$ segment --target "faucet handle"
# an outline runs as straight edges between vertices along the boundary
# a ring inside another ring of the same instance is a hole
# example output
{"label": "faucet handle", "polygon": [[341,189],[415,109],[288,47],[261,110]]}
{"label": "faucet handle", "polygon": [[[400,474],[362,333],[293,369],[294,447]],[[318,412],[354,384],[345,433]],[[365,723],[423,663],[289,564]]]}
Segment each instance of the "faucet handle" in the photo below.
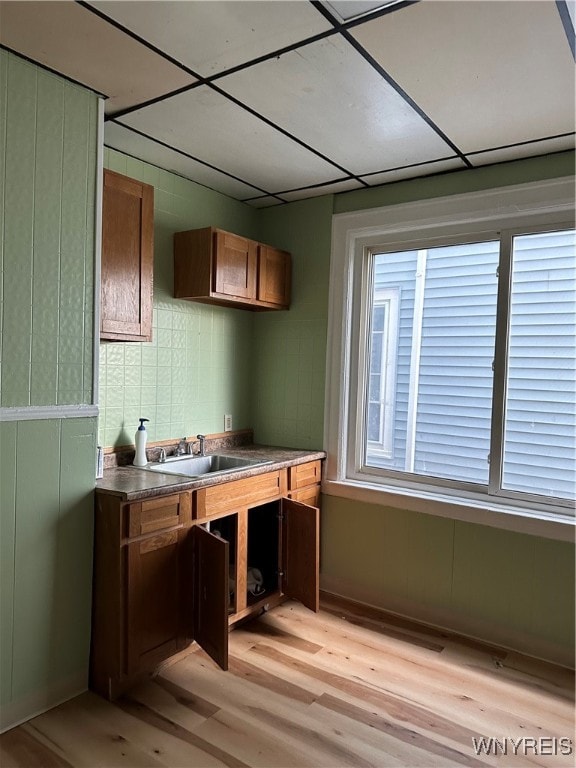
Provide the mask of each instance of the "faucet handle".
{"label": "faucet handle", "polygon": [[159,452],[159,462],[164,463],[166,460],[166,452],[164,448],[162,447],[160,447]]}

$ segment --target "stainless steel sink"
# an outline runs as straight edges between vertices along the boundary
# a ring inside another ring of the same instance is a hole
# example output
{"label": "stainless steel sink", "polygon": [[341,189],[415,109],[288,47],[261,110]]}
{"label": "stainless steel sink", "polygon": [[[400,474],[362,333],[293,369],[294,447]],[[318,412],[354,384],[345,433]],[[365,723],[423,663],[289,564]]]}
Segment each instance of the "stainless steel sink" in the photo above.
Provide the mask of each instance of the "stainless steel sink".
{"label": "stainless steel sink", "polygon": [[194,478],[210,474],[220,474],[246,468],[251,468],[273,463],[269,460],[252,459],[215,454],[204,456],[183,456],[167,458],[165,462],[156,462],[150,463],[142,468],[150,471],[173,474]]}

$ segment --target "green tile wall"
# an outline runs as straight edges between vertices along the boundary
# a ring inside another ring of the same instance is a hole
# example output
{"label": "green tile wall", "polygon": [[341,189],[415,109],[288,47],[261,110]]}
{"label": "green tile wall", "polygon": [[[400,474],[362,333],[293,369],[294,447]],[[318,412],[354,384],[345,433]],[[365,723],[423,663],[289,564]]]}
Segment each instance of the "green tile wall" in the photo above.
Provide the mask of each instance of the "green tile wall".
{"label": "green tile wall", "polygon": [[206,226],[216,226],[250,237],[256,237],[256,211],[239,202],[175,175],[107,149],[104,158],[105,167],[153,185],[155,192],[154,226],[155,230],[153,338],[151,343],[100,343],[99,399],[100,405],[99,441],[106,446],[133,444],[139,416],[149,418],[148,431],[150,441],[224,431],[224,413],[232,413],[234,429],[252,427],[252,374],[254,362],[254,314],[248,311],[205,305],[173,298],[173,232]]}
{"label": "green tile wall", "polygon": [[97,97],[5,51],[0,51],[0,138],[4,169],[1,178],[0,202],[3,219],[1,259],[1,276],[0,405],[4,407],[38,405],[88,404],[92,402],[93,296],[95,186],[97,127]]}

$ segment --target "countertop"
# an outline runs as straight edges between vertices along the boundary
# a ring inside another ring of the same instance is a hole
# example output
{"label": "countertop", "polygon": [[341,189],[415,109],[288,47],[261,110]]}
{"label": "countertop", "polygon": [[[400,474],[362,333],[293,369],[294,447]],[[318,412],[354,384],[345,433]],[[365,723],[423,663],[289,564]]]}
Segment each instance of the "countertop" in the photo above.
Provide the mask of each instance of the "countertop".
{"label": "countertop", "polygon": [[221,454],[273,462],[262,466],[235,470],[219,475],[208,474],[198,478],[188,479],[182,476],[152,471],[135,467],[131,465],[104,470],[104,477],[96,481],[97,492],[117,496],[126,501],[133,501],[173,492],[193,490],[258,475],[311,461],[324,459],[326,455],[324,451],[299,450],[277,447],[251,445],[238,448],[222,450]]}

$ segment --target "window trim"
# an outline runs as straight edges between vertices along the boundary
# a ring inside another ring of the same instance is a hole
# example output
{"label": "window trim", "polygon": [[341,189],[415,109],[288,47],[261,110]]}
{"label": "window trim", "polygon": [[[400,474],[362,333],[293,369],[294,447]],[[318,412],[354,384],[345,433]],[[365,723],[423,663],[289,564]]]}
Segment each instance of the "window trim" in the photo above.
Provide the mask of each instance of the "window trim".
{"label": "window trim", "polygon": [[[366,436],[366,444],[372,444],[374,452],[381,454],[385,458],[390,458],[392,454],[393,432],[393,421],[386,415],[395,410],[395,389],[393,385],[396,377],[396,352],[398,344],[400,288],[381,288],[377,292],[373,305],[384,307],[384,325],[382,337],[380,384],[380,400],[384,413],[380,418],[380,440],[377,442],[368,440],[368,424],[363,425]],[[368,403],[371,383],[365,359],[361,369],[363,380],[363,385]],[[366,314],[362,308],[366,329],[360,332],[365,334],[367,338],[373,339],[373,332]],[[390,359],[391,347],[394,351],[391,364],[385,362]],[[368,345],[367,350],[367,356],[371,356],[373,350]],[[360,399],[358,399],[358,415],[361,420]],[[361,438],[358,443],[363,444],[365,439]],[[385,368],[382,372],[382,362]]]}
{"label": "window trim", "polygon": [[411,483],[404,477],[397,482],[392,478],[384,484],[351,472],[351,466],[357,463],[357,457],[348,455],[347,438],[351,415],[349,405],[356,402],[356,393],[350,383],[350,361],[359,359],[357,327],[362,286],[355,273],[366,249],[386,243],[386,249],[405,248],[409,239],[412,248],[419,239],[428,245],[454,237],[460,240],[463,235],[485,239],[504,230],[526,230],[548,226],[573,226],[575,201],[574,184],[572,178],[562,178],[355,212],[335,215],[332,223],[325,421],[324,445],[327,455],[325,493],[365,499],[367,495],[372,503],[409,508],[477,522],[491,520],[489,524],[534,532],[534,520],[540,520],[539,533],[554,537],[573,536],[575,521],[560,505],[529,499],[491,496],[456,487],[446,488],[438,483]]}

